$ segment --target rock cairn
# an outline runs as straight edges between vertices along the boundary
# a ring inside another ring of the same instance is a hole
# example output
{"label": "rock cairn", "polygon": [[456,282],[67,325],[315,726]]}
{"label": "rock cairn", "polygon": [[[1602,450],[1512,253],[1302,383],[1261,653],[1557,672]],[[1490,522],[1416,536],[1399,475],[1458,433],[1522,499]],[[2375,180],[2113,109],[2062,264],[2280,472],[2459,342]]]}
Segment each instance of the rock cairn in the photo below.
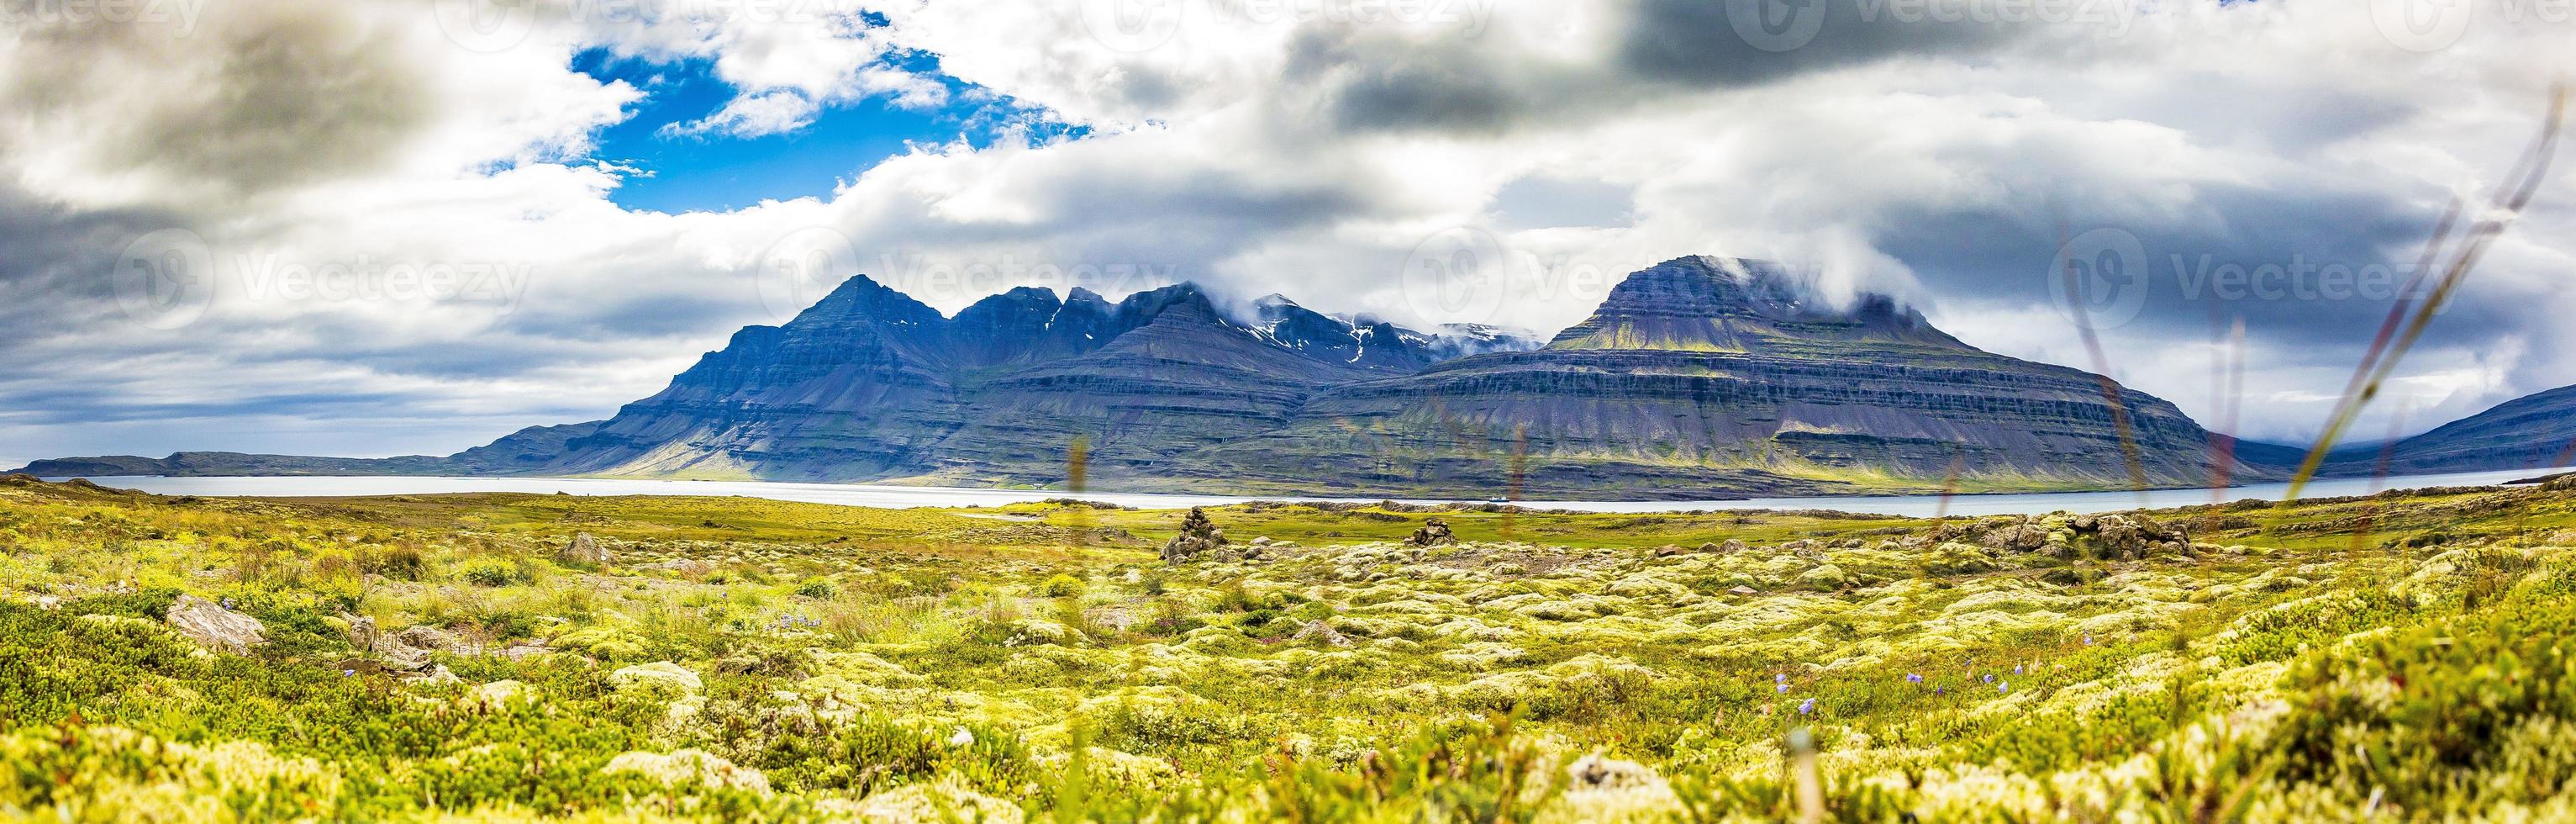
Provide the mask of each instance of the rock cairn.
{"label": "rock cairn", "polygon": [[1160,557],[1169,564],[1181,564],[1206,559],[1228,544],[1222,530],[1217,527],[1201,508],[1193,507],[1184,518],[1180,532],[1163,546]]}

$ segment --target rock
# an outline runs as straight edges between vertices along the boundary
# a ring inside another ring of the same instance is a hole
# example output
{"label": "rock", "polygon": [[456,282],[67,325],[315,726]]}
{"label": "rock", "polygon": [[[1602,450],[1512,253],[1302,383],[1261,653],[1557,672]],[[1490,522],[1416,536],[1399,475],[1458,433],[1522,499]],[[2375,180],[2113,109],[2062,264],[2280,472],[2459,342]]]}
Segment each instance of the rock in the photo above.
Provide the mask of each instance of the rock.
{"label": "rock", "polygon": [[1797,577],[1795,582],[1803,587],[1818,591],[1832,591],[1850,588],[1858,583],[1847,571],[1837,565],[1827,563],[1809,570]]}
{"label": "rock", "polygon": [[503,647],[494,654],[505,659],[516,662],[553,652],[551,648],[541,644],[526,642],[519,642]]}
{"label": "rock", "polygon": [[1596,753],[1577,760],[1568,769],[1571,786],[1578,788],[1619,790],[1649,787],[1662,783],[1660,777],[1651,769],[1635,762],[1605,758]]}
{"label": "rock", "polygon": [[1161,552],[1162,561],[1175,565],[1208,559],[1228,543],[1221,530],[1216,527],[1200,507],[1192,507],[1184,518],[1180,533],[1166,543]]}
{"label": "rock", "polygon": [[230,610],[219,604],[183,594],[176,599],[166,613],[165,620],[181,633],[205,647],[241,653],[265,643],[264,626],[255,618]]}
{"label": "rock", "polygon": [[533,702],[534,697],[523,683],[513,680],[501,680],[480,685],[469,690],[461,700],[462,703],[489,711],[497,711],[517,702]]}
{"label": "rock", "polygon": [[599,544],[589,533],[582,532],[576,534],[570,543],[558,552],[559,559],[568,562],[606,565],[612,561],[611,553]]}
{"label": "rock", "polygon": [[1457,540],[1453,532],[1443,520],[1438,518],[1432,518],[1405,540],[1408,545],[1416,547],[1427,547],[1454,544]]}
{"label": "rock", "polygon": [[409,627],[395,636],[404,643],[421,650],[451,652],[456,651],[460,645],[459,639],[444,630],[424,625]]}
{"label": "rock", "polygon": [[1991,531],[1980,539],[1980,543],[1991,548],[2025,553],[2039,550],[2048,543],[2049,532],[2027,524],[2016,524]]}
{"label": "rock", "polygon": [[622,668],[612,673],[609,678],[612,685],[622,688],[644,683],[666,683],[676,686],[685,694],[694,695],[703,689],[703,681],[697,674],[672,662],[662,661]]}
{"label": "rock", "polygon": [[383,667],[391,670],[408,671],[421,670],[431,665],[428,651],[413,647],[394,636],[379,636],[374,647],[368,650]]}
{"label": "rock", "polygon": [[1333,647],[1349,647],[1354,643],[1341,633],[1321,621],[1308,621],[1302,629],[1289,639],[1292,644],[1314,639]]}
{"label": "rock", "polygon": [[1758,591],[1748,586],[1738,585],[1727,590],[1727,593],[1738,596],[1750,596],[1759,595]]}
{"label": "rock", "polygon": [[714,789],[736,789],[766,794],[771,789],[764,773],[756,769],[738,766],[719,756],[698,749],[683,749],[667,754],[639,751],[632,751],[616,756],[601,771],[605,774],[628,773],[644,775],[672,790]]}
{"label": "rock", "polygon": [[[2179,554],[2189,546],[2189,536],[2183,529],[2164,526],[2144,516],[2104,515],[2094,519],[2099,543],[2109,557],[2120,559],[2143,559],[2160,553]],[[2080,534],[2083,528],[2080,518],[2076,525]]]}
{"label": "rock", "polygon": [[1012,633],[1004,644],[1014,647],[1050,645],[1068,645],[1077,644],[1087,640],[1082,633],[1061,623],[1032,618],[1024,618],[1011,622],[1008,626]]}
{"label": "rock", "polygon": [[1677,545],[1664,545],[1655,550],[1654,555],[1659,558],[1668,557],[1673,557],[1683,553],[1684,549]]}
{"label": "rock", "polygon": [[1721,554],[1732,554],[1747,551],[1748,546],[1743,540],[1730,538],[1715,545],[1714,551]]}
{"label": "rock", "polygon": [[1686,811],[1668,783],[1650,768],[1634,762],[1607,758],[1596,753],[1578,760],[1568,768],[1568,786],[1562,801],[1567,820],[1590,821],[1650,821],[1683,819]]}

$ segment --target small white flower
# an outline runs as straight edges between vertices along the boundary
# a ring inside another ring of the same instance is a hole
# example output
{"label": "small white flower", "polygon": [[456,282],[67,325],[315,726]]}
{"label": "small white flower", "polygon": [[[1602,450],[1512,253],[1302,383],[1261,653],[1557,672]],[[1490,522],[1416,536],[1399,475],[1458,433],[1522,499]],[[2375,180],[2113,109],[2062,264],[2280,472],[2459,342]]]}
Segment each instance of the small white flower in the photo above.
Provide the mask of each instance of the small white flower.
{"label": "small white flower", "polygon": [[953,747],[964,747],[971,746],[975,740],[973,735],[965,728],[959,726],[948,740],[949,745]]}

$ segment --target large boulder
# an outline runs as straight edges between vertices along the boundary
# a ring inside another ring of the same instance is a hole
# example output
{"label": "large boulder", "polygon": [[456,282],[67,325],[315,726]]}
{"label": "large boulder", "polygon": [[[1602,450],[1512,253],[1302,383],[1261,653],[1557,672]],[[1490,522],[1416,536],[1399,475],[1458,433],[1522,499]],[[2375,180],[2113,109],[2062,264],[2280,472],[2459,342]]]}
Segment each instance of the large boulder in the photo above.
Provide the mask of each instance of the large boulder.
{"label": "large boulder", "polygon": [[2142,515],[2104,515],[2094,519],[2094,534],[2106,556],[2119,559],[2141,559],[2162,555],[2187,555],[2190,551],[2190,539],[2186,530],[2161,524]]}
{"label": "large boulder", "polygon": [[1346,636],[1321,621],[1308,621],[1303,628],[1290,639],[1290,643],[1301,643],[1311,640],[1331,647],[1347,647],[1353,644]]}
{"label": "large boulder", "polygon": [[1990,531],[1979,540],[1982,545],[1995,549],[2026,553],[2036,551],[2047,545],[2050,531],[2027,523],[2018,523]]}
{"label": "large boulder", "polygon": [[229,609],[221,604],[182,594],[165,613],[166,622],[183,634],[205,647],[235,652],[244,652],[265,643],[263,624],[255,618]]}
{"label": "large boulder", "polygon": [[560,559],[567,562],[605,565],[613,560],[610,552],[599,544],[593,536],[585,532],[576,534],[569,544],[560,550],[558,554]]}
{"label": "large boulder", "polygon": [[406,629],[396,635],[403,643],[418,649],[443,652],[468,652],[461,641],[453,635],[439,628],[425,625],[417,625]]}
{"label": "large boulder", "polygon": [[1451,529],[1442,519],[1432,518],[1405,540],[1407,544],[1416,547],[1426,547],[1446,545],[1456,543],[1457,539]]}

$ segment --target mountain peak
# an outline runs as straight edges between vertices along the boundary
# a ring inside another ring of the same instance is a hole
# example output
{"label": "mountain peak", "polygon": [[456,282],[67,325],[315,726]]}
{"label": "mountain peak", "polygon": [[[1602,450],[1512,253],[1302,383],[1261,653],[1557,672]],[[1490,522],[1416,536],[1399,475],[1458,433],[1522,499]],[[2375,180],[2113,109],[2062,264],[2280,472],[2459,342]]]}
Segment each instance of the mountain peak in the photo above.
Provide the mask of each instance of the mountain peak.
{"label": "mountain peak", "polygon": [[897,323],[936,323],[945,319],[937,310],[901,292],[881,284],[864,274],[854,274],[837,285],[830,293],[798,314],[789,324],[807,326],[819,323],[866,321]]}
{"label": "mountain peak", "polygon": [[1794,344],[1835,343],[1901,343],[1963,349],[1962,343],[1933,327],[1917,312],[1888,295],[1866,292],[1844,307],[1825,297],[1816,285],[1774,262],[1705,256],[1677,258],[1634,273],[1617,285],[1589,319],[1558,334],[1550,349],[1663,349],[1713,351],[1764,351]]}

